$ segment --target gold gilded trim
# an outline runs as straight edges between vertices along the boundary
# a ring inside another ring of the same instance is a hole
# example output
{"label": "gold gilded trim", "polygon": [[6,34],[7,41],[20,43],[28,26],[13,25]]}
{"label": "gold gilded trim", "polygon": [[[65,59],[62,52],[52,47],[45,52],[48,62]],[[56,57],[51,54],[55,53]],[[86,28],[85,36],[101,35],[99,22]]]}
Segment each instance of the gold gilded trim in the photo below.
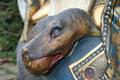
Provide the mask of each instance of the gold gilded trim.
{"label": "gold gilded trim", "polygon": [[[80,63],[87,58],[101,47],[102,47],[102,43],[99,44],[99,45],[92,50],[86,55],[81,59],[74,63],[70,65],[69,66],[70,71],[72,74],[75,80],[78,80],[74,73],[72,69],[74,67]],[[77,71],[81,72],[79,71],[86,69],[86,67],[87,67],[92,63],[99,57],[104,54],[104,50],[97,55],[91,60],[89,60],[91,61],[87,63]]]}
{"label": "gold gilded trim", "polygon": [[104,51],[102,51],[102,52],[91,60],[91,61],[84,65],[84,67],[80,68],[79,71],[83,70],[88,66],[94,62],[95,60],[101,56],[102,56],[103,53],[104,55]]}

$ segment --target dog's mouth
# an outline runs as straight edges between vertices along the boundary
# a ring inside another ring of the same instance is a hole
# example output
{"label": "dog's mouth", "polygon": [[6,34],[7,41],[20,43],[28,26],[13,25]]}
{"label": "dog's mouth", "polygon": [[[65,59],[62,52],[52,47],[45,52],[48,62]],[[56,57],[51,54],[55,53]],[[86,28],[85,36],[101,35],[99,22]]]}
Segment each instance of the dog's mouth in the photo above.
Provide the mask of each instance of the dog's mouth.
{"label": "dog's mouth", "polygon": [[24,54],[23,57],[23,59],[25,66],[28,70],[30,72],[34,74],[47,73],[53,65],[64,57],[64,55],[59,53],[60,54],[52,55],[54,56],[49,56],[34,60],[30,60],[29,55],[28,54]]}

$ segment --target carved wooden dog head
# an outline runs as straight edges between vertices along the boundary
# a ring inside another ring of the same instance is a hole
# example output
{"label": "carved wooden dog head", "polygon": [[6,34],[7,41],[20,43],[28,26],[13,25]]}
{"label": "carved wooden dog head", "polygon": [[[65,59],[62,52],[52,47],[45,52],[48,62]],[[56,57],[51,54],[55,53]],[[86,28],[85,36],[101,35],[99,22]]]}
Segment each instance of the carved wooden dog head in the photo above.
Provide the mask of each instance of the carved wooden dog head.
{"label": "carved wooden dog head", "polygon": [[59,60],[68,54],[71,50],[75,42],[80,38],[84,36],[89,32],[91,26],[92,28],[93,24],[93,23],[90,17],[82,10],[74,8],[75,9],[70,9],[66,10],[59,14],[54,16],[51,16],[47,17],[41,21],[36,24],[38,25],[36,25],[28,36],[28,40],[23,48],[23,60],[27,69],[31,72],[37,74],[46,72]]}

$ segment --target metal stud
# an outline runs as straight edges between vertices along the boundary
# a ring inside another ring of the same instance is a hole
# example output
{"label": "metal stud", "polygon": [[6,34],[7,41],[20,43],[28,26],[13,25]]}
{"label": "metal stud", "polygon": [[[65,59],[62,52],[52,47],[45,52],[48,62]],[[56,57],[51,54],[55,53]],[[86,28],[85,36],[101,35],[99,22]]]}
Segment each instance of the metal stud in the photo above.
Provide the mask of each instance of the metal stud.
{"label": "metal stud", "polygon": [[106,38],[104,36],[103,40],[106,41]]}
{"label": "metal stud", "polygon": [[98,54],[101,52],[98,50],[97,53]]}
{"label": "metal stud", "polygon": [[79,75],[79,71],[78,73],[76,70],[75,75]]}
{"label": "metal stud", "polygon": [[82,77],[81,77],[79,74],[78,79],[81,80]]}
{"label": "metal stud", "polygon": [[94,58],[96,55],[96,53],[94,53],[93,56]]}
{"label": "metal stud", "polygon": [[109,15],[110,15],[110,11],[107,11],[106,14]]}
{"label": "metal stud", "polygon": [[109,11],[111,9],[111,5],[107,7]]}
{"label": "metal stud", "polygon": [[105,37],[107,33],[106,32],[102,33],[104,34]]}
{"label": "metal stud", "polygon": [[89,58],[91,61],[92,57],[92,56],[90,56]]}
{"label": "metal stud", "polygon": [[82,65],[80,64],[78,65],[79,69]]}
{"label": "metal stud", "polygon": [[107,27],[108,25],[109,24],[105,23],[104,26]]}
{"label": "metal stud", "polygon": [[108,15],[105,15],[105,18],[108,19]]}
{"label": "metal stud", "polygon": [[112,5],[112,3],[113,2],[109,1],[109,5]]}
{"label": "metal stud", "polygon": [[101,46],[100,51],[103,51],[103,47],[102,48]]}
{"label": "metal stud", "polygon": [[90,60],[86,59],[85,62],[88,62]]}
{"label": "metal stud", "polygon": [[106,32],[107,28],[107,27],[105,27],[104,29]]}
{"label": "metal stud", "polygon": [[104,76],[100,77],[103,79],[101,80],[105,80]]}
{"label": "metal stud", "polygon": [[108,20],[106,19],[103,21],[106,23],[108,23]]}
{"label": "metal stud", "polygon": [[80,64],[84,65],[85,64],[84,61]]}
{"label": "metal stud", "polygon": [[77,67],[75,67],[74,66],[73,71],[77,71]]}

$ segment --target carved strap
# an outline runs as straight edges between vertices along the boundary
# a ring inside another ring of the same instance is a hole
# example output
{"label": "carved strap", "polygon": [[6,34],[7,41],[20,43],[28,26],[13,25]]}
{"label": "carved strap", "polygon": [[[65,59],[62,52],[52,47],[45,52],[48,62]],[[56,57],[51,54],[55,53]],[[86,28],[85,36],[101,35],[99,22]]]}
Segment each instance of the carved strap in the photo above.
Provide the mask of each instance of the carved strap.
{"label": "carved strap", "polygon": [[111,59],[110,50],[111,34],[111,21],[112,23],[111,19],[112,21],[113,9],[114,5],[116,1],[117,0],[107,0],[105,4],[104,10],[103,10],[101,23],[102,27],[101,31],[102,33],[101,32],[102,36],[102,40],[105,52],[106,52],[106,55],[109,61]]}

